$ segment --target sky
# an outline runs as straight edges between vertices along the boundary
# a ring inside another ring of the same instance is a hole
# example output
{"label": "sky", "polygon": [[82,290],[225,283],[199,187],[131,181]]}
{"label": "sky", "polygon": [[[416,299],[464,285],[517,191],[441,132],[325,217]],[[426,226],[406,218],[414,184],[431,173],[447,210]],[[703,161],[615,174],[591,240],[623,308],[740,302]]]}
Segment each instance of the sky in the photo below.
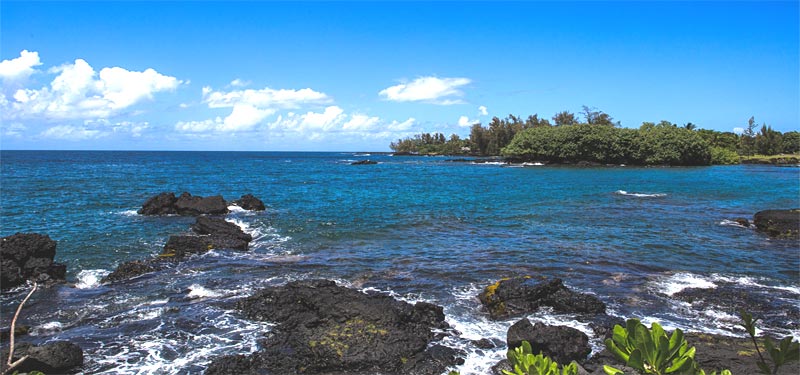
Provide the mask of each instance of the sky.
{"label": "sky", "polygon": [[472,123],[487,124],[494,117],[538,115],[546,119],[563,110],[579,113],[584,105],[607,113],[624,127],[638,127],[645,121],[693,122],[701,128],[728,131],[744,127],[751,116],[781,132],[800,130],[800,19],[799,1],[611,2],[457,2],[389,2],[385,1],[341,2],[178,2],[54,2],[0,1],[0,149],[126,150],[389,151],[389,142],[425,131],[468,136]]}

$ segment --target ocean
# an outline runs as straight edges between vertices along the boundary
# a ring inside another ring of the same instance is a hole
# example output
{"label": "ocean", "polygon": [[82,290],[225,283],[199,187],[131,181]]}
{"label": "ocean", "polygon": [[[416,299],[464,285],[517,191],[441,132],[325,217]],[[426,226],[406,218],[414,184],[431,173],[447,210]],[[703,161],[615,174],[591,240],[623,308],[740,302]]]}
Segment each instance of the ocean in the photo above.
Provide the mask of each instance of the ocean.
{"label": "ocean", "polygon": [[[762,210],[800,207],[800,168],[751,165],[682,168],[511,166],[494,163],[451,162],[450,158],[353,153],[1,151],[0,235],[37,231],[58,241],[56,261],[66,263],[68,284],[37,291],[24,310],[21,323],[31,325],[31,335],[20,340],[38,343],[59,339],[72,341],[84,348],[86,373],[143,374],[200,373],[216,355],[253,352],[270,323],[248,321],[233,311],[232,302],[260,288],[306,278],[328,278],[355,289],[379,291],[407,301],[428,301],[443,306],[449,323],[462,334],[442,343],[468,352],[461,374],[483,374],[505,355],[505,348],[478,349],[469,340],[488,338],[504,343],[507,328],[517,320],[491,321],[475,296],[486,286],[503,277],[526,275],[560,277],[570,288],[597,295],[615,316],[661,322],[667,328],[741,336],[734,303],[699,304],[674,297],[683,289],[695,288],[744,292],[765,303],[772,315],[759,325],[764,332],[800,337],[800,245],[797,241],[772,239],[732,220]],[[267,204],[266,212],[232,211],[226,218],[254,236],[248,253],[214,250],[163,270],[122,283],[102,285],[98,281],[123,261],[150,258],[160,253],[169,236],[187,232],[194,218],[174,216],[148,217],[135,214],[146,199],[160,192],[184,192],[204,196],[220,194],[230,201],[250,192]],[[533,321],[570,325],[590,334],[595,351],[603,346],[585,323],[545,310],[528,317]],[[0,296],[3,328],[27,290],[21,287]],[[377,161],[377,165],[349,165],[364,158]]]}

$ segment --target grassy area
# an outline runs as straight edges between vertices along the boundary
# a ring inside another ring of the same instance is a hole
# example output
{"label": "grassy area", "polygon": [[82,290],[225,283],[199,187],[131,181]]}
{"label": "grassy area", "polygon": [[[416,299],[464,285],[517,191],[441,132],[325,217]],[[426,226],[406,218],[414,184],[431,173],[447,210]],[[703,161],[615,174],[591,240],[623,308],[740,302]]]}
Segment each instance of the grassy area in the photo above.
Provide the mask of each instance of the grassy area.
{"label": "grassy area", "polygon": [[800,164],[800,154],[779,154],[777,155],[763,155],[741,156],[741,163],[744,164]]}

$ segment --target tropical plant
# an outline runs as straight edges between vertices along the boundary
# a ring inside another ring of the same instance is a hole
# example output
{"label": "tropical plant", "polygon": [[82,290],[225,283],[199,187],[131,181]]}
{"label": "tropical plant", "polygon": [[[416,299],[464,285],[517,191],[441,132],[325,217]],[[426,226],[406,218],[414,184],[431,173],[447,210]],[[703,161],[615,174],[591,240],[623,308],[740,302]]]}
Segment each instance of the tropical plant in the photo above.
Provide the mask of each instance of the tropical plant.
{"label": "tropical plant", "polygon": [[560,372],[558,363],[540,353],[536,355],[533,354],[530,343],[524,340],[519,347],[508,350],[507,357],[514,370],[513,372],[506,370],[501,371],[506,375],[576,375],[578,371],[577,365],[574,361],[569,364],[562,367]]}
{"label": "tropical plant", "polygon": [[742,325],[749,335],[756,349],[759,359],[757,366],[762,374],[776,374],[781,367],[788,362],[800,360],[800,343],[793,341],[792,337],[788,336],[779,341],[777,347],[769,337],[765,338],[764,343],[766,351],[769,355],[773,365],[772,368],[767,364],[756,341],[755,330],[755,325],[759,318],[755,318],[749,313],[743,310],[739,312],[742,320]]}
{"label": "tropical plant", "polygon": [[[628,366],[647,374],[694,374],[696,366],[694,360],[695,348],[689,346],[681,330],[677,328],[669,338],[659,323],[654,322],[649,329],[637,319],[629,319],[626,323],[626,329],[616,324],[613,330],[612,338],[606,339],[605,343],[609,351],[622,361]],[[623,374],[621,370],[608,366],[604,366],[604,371],[609,375]]]}

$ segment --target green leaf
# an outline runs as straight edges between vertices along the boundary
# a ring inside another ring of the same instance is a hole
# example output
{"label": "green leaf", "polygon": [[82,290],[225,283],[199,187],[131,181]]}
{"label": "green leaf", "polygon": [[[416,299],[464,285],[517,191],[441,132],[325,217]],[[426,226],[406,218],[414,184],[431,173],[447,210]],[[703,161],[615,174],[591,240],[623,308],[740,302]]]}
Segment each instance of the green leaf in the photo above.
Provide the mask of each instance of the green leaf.
{"label": "green leaf", "polygon": [[633,350],[630,355],[629,359],[626,364],[631,367],[640,371],[644,371],[644,363],[642,358],[642,354],[641,350],[637,348]]}
{"label": "green leaf", "polygon": [[772,372],[767,364],[762,361],[758,361],[757,364],[758,367],[762,374],[771,374]]}
{"label": "green leaf", "polygon": [[608,350],[613,353],[616,357],[626,363],[629,359],[630,354],[619,348],[615,342],[610,339],[606,339],[605,343]]}
{"label": "green leaf", "polygon": [[669,367],[664,370],[664,373],[670,374],[671,373],[676,373],[683,370],[685,367],[690,366],[693,361],[691,357],[686,356],[682,356],[672,361],[674,362]]}
{"label": "green leaf", "polygon": [[670,338],[669,347],[670,349],[669,354],[669,358],[674,357],[686,343],[683,332],[679,329],[676,329],[672,334]]}
{"label": "green leaf", "polygon": [[603,369],[606,374],[609,375],[626,375],[622,371],[615,368],[611,367],[607,365],[603,365]]}

